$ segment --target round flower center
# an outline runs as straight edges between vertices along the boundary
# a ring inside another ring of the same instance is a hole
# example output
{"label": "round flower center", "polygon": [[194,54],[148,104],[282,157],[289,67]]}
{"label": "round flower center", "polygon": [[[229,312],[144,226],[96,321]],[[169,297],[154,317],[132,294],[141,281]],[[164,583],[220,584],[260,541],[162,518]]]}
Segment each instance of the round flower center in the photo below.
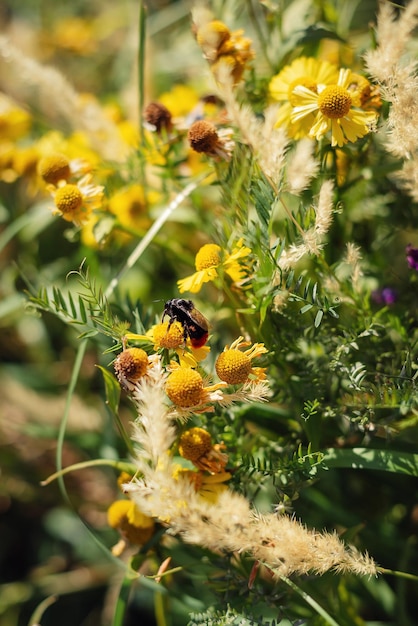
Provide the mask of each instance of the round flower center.
{"label": "round flower center", "polygon": [[234,349],[230,349],[221,353],[218,358],[215,365],[216,371],[220,379],[229,384],[238,384],[243,383],[247,380],[252,368],[250,357],[239,350]]}
{"label": "round flower center", "polygon": [[56,185],[60,180],[68,180],[71,174],[69,160],[64,155],[58,154],[51,154],[53,155],[46,156],[40,159],[38,163],[38,174],[42,177],[45,182]]}
{"label": "round flower center", "polygon": [[217,145],[219,138],[215,126],[211,123],[204,120],[198,120],[191,125],[188,132],[188,139],[193,150],[200,153],[211,153]]}
{"label": "round flower center", "polygon": [[184,367],[180,367],[171,373],[166,382],[166,392],[171,401],[176,405],[186,408],[199,404],[203,389],[203,380],[199,373],[190,368]]}
{"label": "round flower center", "polygon": [[288,97],[289,101],[292,106],[297,106],[298,102],[298,96],[293,94],[293,90],[298,86],[303,86],[315,93],[317,92],[317,83],[311,78],[307,76],[302,76],[293,81],[290,85],[288,91]]}
{"label": "round flower center", "polygon": [[179,452],[182,457],[193,462],[197,461],[211,450],[211,435],[205,430],[196,426],[184,432],[180,438],[179,447]]}
{"label": "round flower center", "polygon": [[220,254],[221,248],[216,244],[206,244],[202,246],[196,255],[195,260],[195,265],[197,272],[209,268],[218,266],[220,261]]}
{"label": "round flower center", "polygon": [[161,348],[172,349],[177,348],[184,343],[184,330],[182,324],[176,321],[169,327],[169,323],[167,322],[162,323],[155,326],[153,331],[154,339],[154,343]]}
{"label": "round flower center", "polygon": [[81,192],[77,186],[72,184],[66,184],[66,185],[58,189],[55,194],[55,203],[58,209],[64,214],[68,214],[73,213],[80,209],[83,203],[83,197]]}
{"label": "round flower center", "polygon": [[118,379],[125,378],[133,382],[137,381],[146,373],[148,365],[148,356],[146,352],[139,348],[128,348],[119,354],[115,362],[114,367]]}
{"label": "round flower center", "polygon": [[319,109],[324,116],[333,119],[343,118],[350,110],[352,103],[352,99],[347,89],[337,85],[332,85],[324,88],[324,90],[318,95],[318,105]]}

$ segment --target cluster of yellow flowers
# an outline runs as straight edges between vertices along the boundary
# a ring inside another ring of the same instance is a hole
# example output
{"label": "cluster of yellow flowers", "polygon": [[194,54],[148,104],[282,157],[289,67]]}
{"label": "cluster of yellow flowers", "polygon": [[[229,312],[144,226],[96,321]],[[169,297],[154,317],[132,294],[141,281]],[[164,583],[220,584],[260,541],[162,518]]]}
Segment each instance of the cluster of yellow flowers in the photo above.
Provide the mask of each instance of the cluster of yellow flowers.
{"label": "cluster of yellow flowers", "polygon": [[[211,385],[200,367],[200,363],[208,354],[210,350],[206,345],[194,348],[191,339],[186,336],[184,327],[178,320],[171,320],[154,325],[146,335],[128,334],[125,339],[151,343],[150,354],[142,347],[126,347],[116,358],[114,364],[115,373],[121,385],[135,397],[143,381],[161,371],[167,402],[167,409],[175,420],[184,421],[196,415],[213,411],[215,403],[223,407],[235,401],[261,401],[267,399],[268,385],[265,372],[266,368],[254,366],[252,360],[268,352],[263,343],[258,343],[251,345],[239,337],[219,354],[215,362],[215,368],[219,381]],[[177,463],[173,465],[176,481],[185,480],[191,484],[196,492],[209,503],[215,503],[219,495],[227,488],[225,484],[232,476],[226,469],[228,459],[223,442],[213,444],[211,435],[206,429],[196,426],[183,430],[170,454],[176,454],[194,465],[194,470]],[[142,545],[150,539],[155,528],[152,518],[143,514],[135,503],[129,498],[113,502],[108,511],[109,525],[119,531],[122,540],[112,549],[118,555],[129,544]],[[122,482],[128,483],[130,479],[125,477]],[[229,393],[225,393],[229,386]]]}

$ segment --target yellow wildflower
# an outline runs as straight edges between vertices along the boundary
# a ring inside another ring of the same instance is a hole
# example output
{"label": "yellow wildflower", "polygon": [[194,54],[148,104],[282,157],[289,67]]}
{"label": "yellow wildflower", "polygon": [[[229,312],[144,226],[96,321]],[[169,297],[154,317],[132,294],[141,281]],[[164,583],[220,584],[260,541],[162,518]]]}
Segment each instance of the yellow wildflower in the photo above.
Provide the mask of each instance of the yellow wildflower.
{"label": "yellow wildflower", "polygon": [[250,39],[243,36],[244,30],[239,30],[231,32],[227,26],[222,22],[218,20],[213,20],[204,24],[197,28],[196,37],[197,41],[201,48],[205,57],[211,66],[211,69],[217,81],[222,82],[227,75],[231,76],[234,84],[239,83],[242,78],[243,73],[248,63],[254,56],[254,52],[251,47],[252,43]]}
{"label": "yellow wildflower", "polygon": [[61,180],[68,181],[71,176],[70,160],[66,156],[60,153],[53,153],[43,157],[39,160],[37,168],[38,173],[45,182],[50,184],[57,185]]}
{"label": "yellow wildflower", "polygon": [[151,220],[148,214],[148,204],[156,203],[159,197],[156,192],[149,192],[146,197],[142,185],[134,184],[129,187],[122,189],[113,194],[108,203],[109,211],[116,216],[121,226],[129,230],[138,231],[147,230],[151,224]]}
{"label": "yellow wildflower", "polygon": [[244,383],[251,378],[258,380],[265,380],[265,368],[253,367],[252,360],[262,354],[268,353],[263,343],[256,343],[246,350],[241,350],[241,348],[250,345],[248,342],[244,342],[241,336],[229,346],[226,346],[224,350],[219,356],[215,364],[216,372],[221,380],[233,385]]}
{"label": "yellow wildflower", "polygon": [[166,382],[166,391],[167,395],[174,405],[182,409],[190,409],[192,406],[195,410],[201,408],[207,403],[213,401],[220,400],[222,396],[217,393],[219,389],[225,386],[225,382],[205,387],[202,376],[195,370],[189,367],[181,366],[176,367],[172,364],[175,368],[169,376]]}
{"label": "yellow wildflower", "polygon": [[30,129],[32,121],[29,113],[20,107],[12,100],[3,94],[0,94],[0,136],[2,141],[8,139],[13,141],[27,134]]}
{"label": "yellow wildflower", "polygon": [[132,501],[127,499],[125,500],[118,500],[112,503],[108,509],[107,513],[109,526],[119,531],[122,537],[122,541],[115,545],[112,549],[113,554],[119,557],[128,543],[142,546],[151,539],[155,529],[155,523],[153,519],[141,512],[137,505]]}
{"label": "yellow wildflower", "polygon": [[231,473],[225,471],[213,474],[208,474],[205,472],[186,469],[180,466],[175,466],[174,478],[177,480],[187,480],[192,484],[195,490],[202,499],[211,504],[215,504],[217,501],[220,494],[228,488],[225,482],[231,478]]}
{"label": "yellow wildflower", "polygon": [[172,372],[169,376],[166,383],[166,393],[170,399],[174,404],[183,408],[200,405],[203,394],[203,380],[200,374],[195,369],[184,367],[179,367]]}
{"label": "yellow wildflower", "polygon": [[235,285],[245,278],[247,271],[246,266],[242,264],[242,260],[246,258],[251,253],[251,249],[244,245],[241,238],[236,244],[231,253],[226,252],[222,255],[222,248],[216,244],[206,244],[200,248],[195,258],[195,266],[197,271],[190,276],[178,281],[178,287],[181,294],[187,291],[194,293],[198,293],[204,283],[214,281],[218,276],[220,270],[228,275],[232,280]]}
{"label": "yellow wildflower", "polygon": [[61,180],[57,188],[53,185],[49,185],[48,188],[52,195],[55,203],[56,208],[52,213],[60,215],[67,221],[72,222],[76,225],[79,226],[85,223],[89,220],[92,210],[100,207],[103,196],[103,187],[91,184],[91,174],[87,174],[75,184],[68,183]]}
{"label": "yellow wildflower", "polygon": [[376,112],[357,110],[353,108],[353,97],[349,90],[351,79],[351,70],[341,68],[337,83],[323,87],[315,92],[311,89],[301,85],[297,86],[293,91],[295,97],[293,111],[291,115],[292,122],[297,122],[315,113],[315,118],[309,132],[309,136],[318,140],[322,138],[327,132],[331,130],[331,145],[341,147],[349,141],[353,142],[369,133],[376,121],[377,117]]}
{"label": "yellow wildflower", "polygon": [[171,113],[174,118],[186,116],[199,102],[199,97],[196,91],[190,86],[177,84],[169,92],[165,92],[158,97],[159,102],[164,105]]}
{"label": "yellow wildflower", "polygon": [[331,84],[336,82],[338,78],[338,68],[332,64],[326,61],[321,61],[311,57],[301,57],[294,60],[291,64],[284,67],[282,71],[271,79],[269,87],[270,94],[273,99],[283,103],[279,110],[276,126],[285,126],[289,136],[299,139],[307,135],[314,121],[314,113],[296,122],[290,118],[295,104],[294,89],[300,85],[307,87],[316,93],[326,85]]}
{"label": "yellow wildflower", "polygon": [[180,437],[179,446],[179,452],[182,457],[192,462],[198,469],[207,471],[213,474],[223,472],[229,457],[221,451],[226,447],[223,443],[212,445],[212,439],[210,433],[203,428],[195,427],[185,431]]}

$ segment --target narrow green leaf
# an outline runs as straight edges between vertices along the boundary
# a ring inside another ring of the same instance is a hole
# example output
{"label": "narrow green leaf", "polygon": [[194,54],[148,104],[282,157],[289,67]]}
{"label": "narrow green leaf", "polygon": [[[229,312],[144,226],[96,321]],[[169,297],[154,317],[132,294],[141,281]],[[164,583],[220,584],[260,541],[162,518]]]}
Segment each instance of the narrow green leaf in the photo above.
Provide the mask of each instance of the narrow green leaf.
{"label": "narrow green leaf", "polygon": [[320,326],[324,313],[325,312],[321,309],[319,309],[315,317],[314,324],[315,328],[317,328]]}
{"label": "narrow green leaf", "polygon": [[68,295],[69,305],[71,309],[71,314],[73,318],[73,319],[77,319],[77,312],[73,298],[71,292],[69,292]]}
{"label": "narrow green leaf", "polygon": [[131,590],[133,580],[132,576],[128,573],[122,581],[118,597],[116,603],[115,607],[115,611],[112,622],[112,626],[121,626],[124,624],[125,620],[129,597]]}
{"label": "narrow green leaf", "polygon": [[309,289],[311,281],[309,278],[305,286],[304,291],[304,299],[308,299],[307,298],[309,294]]}
{"label": "narrow green leaf", "polygon": [[301,308],[299,312],[300,314],[304,314],[305,313],[311,309],[313,308],[313,304],[307,304]]}
{"label": "narrow green leaf", "polygon": [[119,405],[120,397],[121,392],[119,383],[113,374],[105,368],[99,365],[97,365],[98,368],[102,373],[105,385],[106,401],[113,413],[117,414]]}
{"label": "narrow green leaf", "polygon": [[291,287],[294,277],[294,270],[291,270],[286,280],[286,289],[288,289]]}
{"label": "narrow green leaf", "polygon": [[98,335],[99,334],[99,330],[97,329],[91,329],[84,332],[79,335],[79,339],[85,339],[94,337]]}
{"label": "narrow green leaf", "polygon": [[87,316],[85,307],[83,299],[80,295],[79,298],[79,305],[81,318],[83,323],[87,323]]}
{"label": "narrow green leaf", "polygon": [[411,453],[400,451],[395,451],[376,449],[361,448],[339,449],[330,448],[324,451],[323,469],[336,468],[347,468],[377,470],[409,475],[418,477],[418,454]]}

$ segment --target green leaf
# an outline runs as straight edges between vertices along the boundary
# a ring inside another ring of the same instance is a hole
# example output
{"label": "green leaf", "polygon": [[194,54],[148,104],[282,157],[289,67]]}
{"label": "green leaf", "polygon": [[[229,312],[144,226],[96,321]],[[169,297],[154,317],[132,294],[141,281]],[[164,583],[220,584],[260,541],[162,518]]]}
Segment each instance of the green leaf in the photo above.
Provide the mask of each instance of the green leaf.
{"label": "green leaf", "polygon": [[322,309],[319,309],[315,317],[314,324],[315,328],[317,328],[320,326],[324,313]]}
{"label": "green leaf", "polygon": [[337,449],[331,448],[324,451],[322,469],[339,468],[347,468],[376,470],[409,475],[418,477],[418,454],[416,454],[400,451],[395,451],[363,448]]}
{"label": "green leaf", "polygon": [[96,365],[102,373],[105,385],[106,399],[107,403],[114,414],[117,414],[118,410],[121,390],[120,391],[120,386],[115,376],[105,368],[99,365]]}
{"label": "green leaf", "polygon": [[306,313],[308,311],[313,308],[313,304],[306,304],[300,309],[299,313],[302,314]]}

